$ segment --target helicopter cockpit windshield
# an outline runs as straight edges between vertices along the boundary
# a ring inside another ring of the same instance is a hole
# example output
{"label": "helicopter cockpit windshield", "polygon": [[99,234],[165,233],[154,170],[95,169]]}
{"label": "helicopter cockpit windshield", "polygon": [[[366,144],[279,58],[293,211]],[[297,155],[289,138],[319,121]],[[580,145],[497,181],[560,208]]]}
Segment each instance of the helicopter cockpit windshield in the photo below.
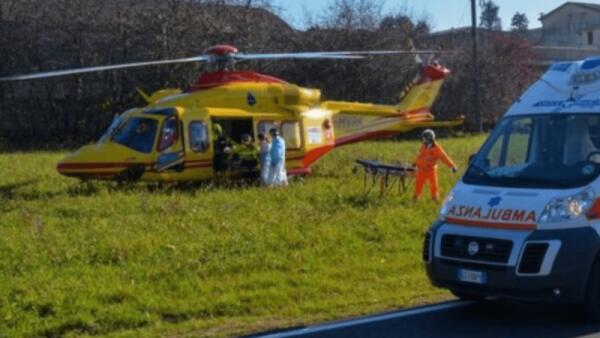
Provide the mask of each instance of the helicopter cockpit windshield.
{"label": "helicopter cockpit windshield", "polygon": [[112,135],[112,141],[142,153],[148,153],[152,152],[156,137],[158,122],[156,119],[140,117],[133,117],[117,125],[117,126]]}
{"label": "helicopter cockpit windshield", "polygon": [[123,114],[119,115],[115,115],[114,119],[113,120],[107,129],[102,135],[98,141],[99,144],[105,143],[109,141],[111,138],[116,129],[122,124],[125,119]]}

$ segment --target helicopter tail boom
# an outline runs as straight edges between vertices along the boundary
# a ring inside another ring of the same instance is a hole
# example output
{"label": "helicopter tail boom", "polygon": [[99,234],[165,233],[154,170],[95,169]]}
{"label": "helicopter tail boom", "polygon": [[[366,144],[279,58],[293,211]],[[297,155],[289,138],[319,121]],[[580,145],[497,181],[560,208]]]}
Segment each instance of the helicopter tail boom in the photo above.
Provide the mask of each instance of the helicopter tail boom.
{"label": "helicopter tail boom", "polygon": [[370,139],[393,136],[417,128],[434,125],[447,127],[453,125],[460,124],[459,120],[448,122],[434,122],[434,116],[429,112],[445,79],[449,75],[450,71],[437,63],[421,67],[421,73],[401,92],[400,101],[397,105],[383,105],[353,102],[327,101],[323,103],[324,107],[334,112],[335,142],[336,146],[359,142]]}

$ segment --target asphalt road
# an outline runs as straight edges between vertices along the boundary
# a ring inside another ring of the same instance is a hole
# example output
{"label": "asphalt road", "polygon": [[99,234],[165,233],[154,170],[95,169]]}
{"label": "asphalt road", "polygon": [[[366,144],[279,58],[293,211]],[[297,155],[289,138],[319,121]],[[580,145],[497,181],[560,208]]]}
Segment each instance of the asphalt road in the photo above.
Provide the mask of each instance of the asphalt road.
{"label": "asphalt road", "polygon": [[419,337],[534,337],[550,338],[579,337],[600,337],[600,323],[588,323],[577,308],[529,304],[518,304],[501,301],[489,301],[482,304],[460,301],[455,301],[364,317],[277,332],[270,332],[253,335],[247,337],[260,338],[374,338]]}

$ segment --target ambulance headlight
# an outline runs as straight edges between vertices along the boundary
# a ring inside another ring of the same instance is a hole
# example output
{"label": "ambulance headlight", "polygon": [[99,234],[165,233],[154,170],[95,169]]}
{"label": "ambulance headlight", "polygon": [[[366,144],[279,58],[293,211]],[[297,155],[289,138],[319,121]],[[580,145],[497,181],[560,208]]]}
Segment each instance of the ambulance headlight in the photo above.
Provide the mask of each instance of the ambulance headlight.
{"label": "ambulance headlight", "polygon": [[539,223],[552,223],[570,220],[578,217],[587,212],[594,203],[595,195],[594,191],[590,188],[589,188],[570,196],[553,198],[546,206],[539,219]]}
{"label": "ambulance headlight", "polygon": [[450,192],[445,198],[442,204],[442,206],[439,213],[439,218],[440,220],[444,220],[450,208],[450,205],[453,200],[454,200],[454,196],[453,192]]}

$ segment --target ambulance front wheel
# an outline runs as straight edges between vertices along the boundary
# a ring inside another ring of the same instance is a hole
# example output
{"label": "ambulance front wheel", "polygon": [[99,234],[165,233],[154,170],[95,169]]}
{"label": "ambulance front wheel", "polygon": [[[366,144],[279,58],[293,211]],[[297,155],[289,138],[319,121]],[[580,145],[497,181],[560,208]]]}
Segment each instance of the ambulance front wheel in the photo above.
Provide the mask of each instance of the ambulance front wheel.
{"label": "ambulance front wheel", "polygon": [[586,290],[584,307],[588,318],[594,321],[600,321],[600,257],[597,257],[591,269],[588,281]]}
{"label": "ambulance front wheel", "polygon": [[454,290],[450,290],[452,294],[461,300],[472,301],[480,302],[485,300],[486,297],[482,295],[468,293],[460,291]]}

